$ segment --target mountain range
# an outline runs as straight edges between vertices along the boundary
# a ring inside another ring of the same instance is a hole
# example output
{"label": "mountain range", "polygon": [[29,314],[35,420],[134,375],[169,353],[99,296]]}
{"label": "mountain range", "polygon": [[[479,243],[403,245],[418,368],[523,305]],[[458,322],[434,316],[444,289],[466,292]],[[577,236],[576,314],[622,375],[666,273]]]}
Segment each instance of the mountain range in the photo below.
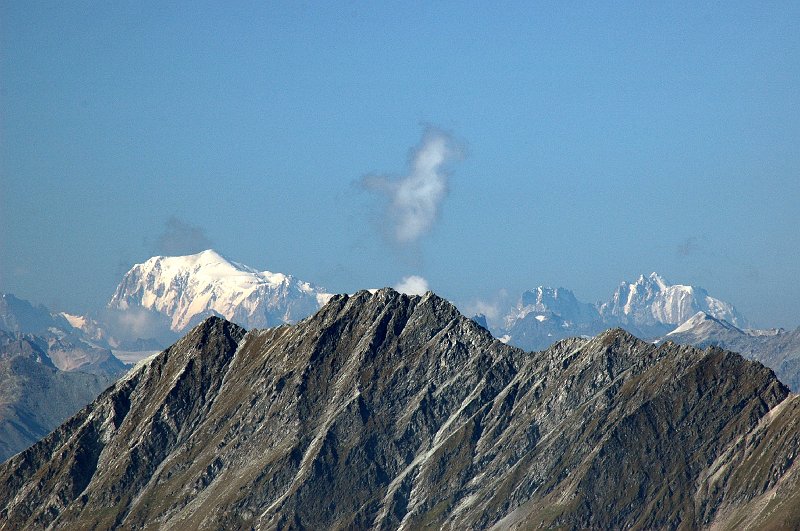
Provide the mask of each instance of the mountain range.
{"label": "mountain range", "polygon": [[512,344],[528,350],[544,349],[558,339],[578,335],[593,335],[611,327],[622,327],[642,338],[657,338],[665,335],[699,312],[704,312],[717,319],[724,320],[736,326],[747,326],[747,321],[733,305],[710,296],[705,289],[688,285],[670,284],[655,272],[647,276],[641,275],[634,283],[622,282],[608,300],[591,304],[579,301],[569,289],[540,286],[530,291],[523,292],[515,306],[507,310],[500,326],[491,327],[496,337],[504,337]]}
{"label": "mountain range", "polygon": [[171,347],[127,375],[45,439],[0,466],[0,529],[65,528],[223,528],[227,529],[418,528],[703,528],[730,529],[795,527],[800,521],[797,454],[800,450],[800,401],[766,367],[721,349],[643,342],[617,327],[592,338],[565,338],[541,352],[527,352],[503,343],[436,295],[408,296],[384,289],[334,297],[314,316],[297,324],[249,331],[217,317],[207,318]]}
{"label": "mountain range", "polygon": [[[249,329],[295,322],[312,313],[330,297],[324,290],[286,274],[263,272],[228,260],[211,250],[193,255],[178,257],[154,257],[133,267],[124,277],[104,311],[88,316],[52,312],[7,294],[0,299],[0,329],[42,352],[47,361],[36,369],[44,371],[49,362],[56,370],[87,372],[103,376],[96,386],[86,386],[79,378],[60,375],[66,387],[74,383],[92,392],[74,391],[63,409],[51,407],[50,398],[6,394],[12,410],[24,400],[38,402],[40,421],[32,413],[0,413],[0,419],[15,419],[15,430],[29,434],[25,437],[0,431],[0,445],[8,448],[2,459],[36,441],[128,369],[122,362],[135,363],[160,351],[189,326],[210,315],[221,316]],[[544,350],[560,339],[576,336],[587,338],[618,326],[658,344],[666,341],[703,347],[718,346],[759,361],[774,370],[781,381],[792,389],[800,391],[800,329],[790,332],[780,329],[759,330],[746,328],[747,321],[732,305],[711,296],[699,286],[671,285],[655,272],[632,283],[623,282],[607,301],[590,304],[579,301],[569,289],[542,286],[523,293],[514,307],[508,309],[499,326],[491,327],[484,317],[474,320],[509,344],[528,350]],[[12,364],[0,377],[0,385],[19,390],[31,376],[27,363]]]}
{"label": "mountain range", "polygon": [[655,272],[647,276],[641,275],[634,283],[622,282],[608,301],[590,304],[579,301],[569,289],[561,288],[539,287],[523,293],[515,306],[507,310],[500,326],[490,327],[484,318],[481,322],[505,342],[529,350],[543,350],[558,340],[574,336],[593,336],[611,327],[621,327],[633,334],[651,341],[661,343],[668,341],[701,347],[715,346],[740,353],[747,358],[759,361],[775,371],[780,380],[796,391],[800,391],[800,327],[794,331],[748,328],[748,320],[731,304],[711,296],[703,288],[685,285],[672,285]]}
{"label": "mountain range", "polygon": [[[259,270],[227,259],[212,249],[185,256],[156,256],[133,266],[121,280],[102,315],[88,316],[63,315],[71,324],[96,341],[105,343],[120,350],[152,350],[174,340],[182,333],[208,316],[219,316],[248,328],[260,328],[295,322],[315,312],[332,296],[324,289],[287,274]],[[503,317],[497,322],[490,322],[486,325],[496,336],[527,350],[542,350],[559,339],[577,335],[594,335],[611,327],[619,326],[641,337],[655,340],[672,331],[700,311],[742,329],[749,323],[733,305],[709,295],[705,289],[691,285],[671,284],[655,272],[632,282],[622,282],[608,299],[593,304],[579,301],[569,289],[540,286],[521,294],[515,306],[505,309]]]}

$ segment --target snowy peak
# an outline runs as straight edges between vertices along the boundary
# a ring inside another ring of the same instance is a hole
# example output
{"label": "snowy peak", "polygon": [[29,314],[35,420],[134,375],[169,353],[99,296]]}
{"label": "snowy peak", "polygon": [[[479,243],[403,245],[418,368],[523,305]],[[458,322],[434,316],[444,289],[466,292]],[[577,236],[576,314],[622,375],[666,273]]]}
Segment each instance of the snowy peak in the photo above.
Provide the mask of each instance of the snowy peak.
{"label": "snowy peak", "polygon": [[732,305],[710,296],[702,287],[678,284],[673,285],[654,271],[648,275],[641,275],[633,282],[622,281],[609,300],[592,305],[579,301],[570,290],[562,288],[539,287],[523,292],[516,305],[508,307],[501,327],[492,330],[497,337],[508,336],[509,343],[530,350],[544,349],[558,339],[571,336],[594,335],[610,327],[621,327],[642,337],[652,339],[661,337],[690,320],[689,326],[700,325],[699,319],[710,319],[720,322],[719,327],[730,326],[738,332],[747,323]]}
{"label": "snowy peak", "polygon": [[109,307],[116,310],[145,309],[168,316],[171,330],[180,332],[208,315],[218,315],[248,327],[266,327],[298,320],[314,312],[331,297],[324,290],[286,274],[263,271],[229,260],[213,250],[207,250],[193,255],[172,257],[160,256],[152,257],[143,263],[134,265],[124,277],[109,303]]}
{"label": "snowy peak", "polygon": [[578,301],[573,292],[567,289],[540,286],[535,289],[523,292],[515,308],[506,318],[505,323],[507,328],[511,327],[517,322],[523,320],[531,314],[539,323],[554,317],[567,322],[582,322],[595,319],[599,316],[592,305]]}
{"label": "snowy peak", "polygon": [[679,284],[671,285],[662,277],[655,272],[647,276],[641,275],[635,283],[622,282],[609,301],[601,304],[598,309],[605,319],[617,319],[624,323],[642,326],[663,325],[680,325],[699,312],[704,312],[717,319],[726,321],[738,327],[746,325],[746,321],[732,305],[710,296],[703,288]]}
{"label": "snowy peak", "polygon": [[671,336],[688,333],[696,333],[700,332],[709,333],[714,332],[718,333],[723,330],[742,334],[746,333],[728,322],[714,317],[703,311],[697,313],[683,323],[672,331],[665,337],[669,338]]}
{"label": "snowy peak", "polygon": [[661,275],[660,276],[657,272],[653,272],[645,279],[644,275],[640,275],[640,276],[637,282],[640,283],[648,283],[657,286],[659,289],[663,290],[667,288],[668,284]]}

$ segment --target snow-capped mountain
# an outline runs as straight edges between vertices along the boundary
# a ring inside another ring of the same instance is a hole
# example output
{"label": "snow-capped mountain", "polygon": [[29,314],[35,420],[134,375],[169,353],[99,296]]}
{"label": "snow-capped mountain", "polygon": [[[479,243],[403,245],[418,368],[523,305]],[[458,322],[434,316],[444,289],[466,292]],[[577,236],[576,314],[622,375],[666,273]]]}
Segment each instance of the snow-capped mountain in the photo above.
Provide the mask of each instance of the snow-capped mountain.
{"label": "snow-capped mountain", "polygon": [[515,308],[505,318],[505,328],[510,328],[519,321],[531,317],[540,322],[555,318],[566,323],[581,323],[595,320],[600,316],[593,305],[578,301],[573,292],[564,288],[555,288],[540,286],[535,289],[523,292]]}
{"label": "snow-capped mountain", "polygon": [[263,328],[296,321],[309,315],[321,307],[331,296],[322,289],[288,275],[257,270],[242,264],[230,261],[213,250],[207,250],[197,254],[174,257],[155,256],[141,264],[136,264],[125,275],[109,303],[109,309],[124,311],[139,309],[149,310],[168,317],[171,330],[180,332],[210,315],[218,315],[249,328]]}
{"label": "snow-capped mountain", "polygon": [[505,317],[502,330],[495,331],[498,336],[508,340],[512,344],[530,350],[538,350],[545,349],[554,342],[566,337],[596,334],[605,329],[595,306],[579,301],[571,290],[563,288],[555,288],[540,286],[535,289],[523,292],[517,303]]}
{"label": "snow-capped mountain", "polygon": [[569,289],[541,287],[523,293],[515,306],[506,311],[502,324],[491,331],[498,337],[507,338],[510,344],[531,350],[544,349],[558,339],[571,336],[594,335],[608,328],[620,326],[641,337],[652,339],[664,336],[700,312],[712,319],[731,324],[737,330],[746,325],[746,321],[732,305],[710,296],[705,289],[687,285],[671,285],[655,272],[646,277],[642,275],[634,283],[622,282],[609,300],[593,305],[579,301]]}
{"label": "snow-capped mountain", "polygon": [[665,336],[662,340],[671,340],[677,343],[703,346],[714,344],[719,346],[741,339],[749,334],[724,320],[716,318],[705,312],[698,312]]}
{"label": "snow-capped mountain", "polygon": [[800,388],[800,328],[790,331],[779,329],[746,329],[742,330],[723,320],[715,318],[703,312],[698,313],[661,339],[659,343],[668,340],[680,344],[686,344],[701,347],[715,346],[737,352],[747,358],[758,361],[774,370],[779,379],[797,393]]}
{"label": "snow-capped mountain", "polygon": [[681,284],[670,285],[655,272],[646,277],[642,274],[634,283],[622,282],[613,295],[610,301],[600,304],[598,310],[605,320],[609,322],[617,321],[622,324],[630,324],[641,327],[647,327],[655,325],[680,325],[698,312],[704,312],[717,319],[724,320],[740,328],[747,325],[746,321],[732,305],[710,296],[705,289]]}

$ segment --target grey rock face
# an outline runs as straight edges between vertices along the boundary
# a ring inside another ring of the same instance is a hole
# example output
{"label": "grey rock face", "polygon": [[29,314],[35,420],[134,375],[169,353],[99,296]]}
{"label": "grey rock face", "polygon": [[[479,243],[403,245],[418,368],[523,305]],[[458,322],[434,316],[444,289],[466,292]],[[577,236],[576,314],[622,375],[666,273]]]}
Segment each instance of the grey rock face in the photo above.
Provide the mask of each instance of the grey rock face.
{"label": "grey rock face", "polygon": [[0,331],[0,461],[4,461],[38,441],[99,395],[103,390],[112,384],[115,378],[102,374],[96,375],[77,372],[66,372],[59,370],[39,344],[41,340],[31,336],[22,336]]}
{"label": "grey rock face", "polygon": [[[0,467],[0,529],[148,527],[251,529],[403,528],[442,527],[451,529],[552,527],[577,528],[658,528],[761,525],[758,502],[796,477],[792,456],[798,451],[798,402],[768,369],[723,350],[643,343],[619,328],[590,339],[565,339],[543,352],[527,353],[496,341],[488,332],[435,295],[409,297],[390,290],[335,297],[314,316],[295,325],[248,332],[219,318],[210,318],[148,364],[123,379],[45,439]],[[779,499],[791,507],[792,491]]]}
{"label": "grey rock face", "polygon": [[664,337],[679,344],[690,344],[703,348],[710,346],[715,346],[736,352],[749,359],[755,360],[773,369],[780,380],[787,385],[795,392],[800,391],[800,328],[793,331],[775,330],[764,333],[758,330],[742,330],[722,320],[716,319],[706,314],[700,313],[675,331]]}

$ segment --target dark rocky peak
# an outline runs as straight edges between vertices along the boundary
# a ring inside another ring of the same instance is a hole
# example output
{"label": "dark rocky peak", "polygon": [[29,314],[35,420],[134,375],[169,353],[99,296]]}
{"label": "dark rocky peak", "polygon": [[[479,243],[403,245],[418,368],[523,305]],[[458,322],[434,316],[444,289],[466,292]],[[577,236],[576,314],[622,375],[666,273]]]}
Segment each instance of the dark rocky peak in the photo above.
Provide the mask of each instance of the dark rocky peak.
{"label": "dark rocky peak", "polygon": [[489,326],[488,324],[486,315],[482,313],[478,313],[478,314],[472,316],[472,320],[478,324],[485,329],[489,330]]}
{"label": "dark rocky peak", "polygon": [[[504,345],[437,295],[410,296],[384,289],[334,297],[315,315],[294,325],[247,332],[219,318],[209,318],[170,348],[129,375],[44,440],[0,467],[0,529],[144,527],[258,529],[562,527],[567,528],[693,528],[707,526],[727,511],[762,496],[787,474],[786,456],[800,449],[800,440],[782,432],[782,447],[761,452],[756,438],[794,408],[777,409],[789,393],[765,367],[724,351],[645,343],[617,328],[590,339],[564,339],[545,351],[529,353]],[[738,481],[737,470],[756,468],[761,482]]]}

